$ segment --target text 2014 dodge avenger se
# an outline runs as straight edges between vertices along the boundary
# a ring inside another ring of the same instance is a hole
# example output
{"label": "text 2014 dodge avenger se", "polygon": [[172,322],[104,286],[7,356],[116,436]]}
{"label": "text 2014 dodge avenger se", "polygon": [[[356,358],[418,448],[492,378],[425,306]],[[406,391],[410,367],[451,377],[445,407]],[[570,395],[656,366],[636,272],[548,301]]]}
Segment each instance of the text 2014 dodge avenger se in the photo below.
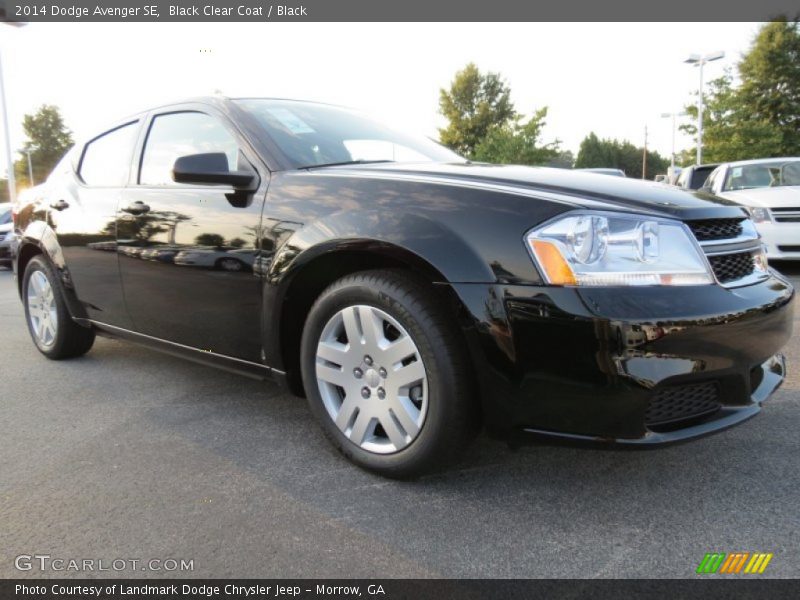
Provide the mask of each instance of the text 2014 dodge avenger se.
{"label": "text 2014 dodge avenger se", "polygon": [[726,201],[655,184],[565,170],[472,164],[431,141],[388,129],[352,111],[327,105],[285,100],[214,98],[165,106],[125,119],[71,150],[33,201],[16,207],[16,271],[31,338],[44,355],[59,360],[88,352],[97,333],[125,338],[256,377],[277,380],[305,397],[332,443],[357,465],[391,476],[415,476],[456,458],[482,424],[490,433],[508,436],[530,434],[644,445],[683,440],[736,424],[755,414],[784,378],[784,361],[779,351],[791,334],[793,287],[767,265],[759,238],[745,210]]}

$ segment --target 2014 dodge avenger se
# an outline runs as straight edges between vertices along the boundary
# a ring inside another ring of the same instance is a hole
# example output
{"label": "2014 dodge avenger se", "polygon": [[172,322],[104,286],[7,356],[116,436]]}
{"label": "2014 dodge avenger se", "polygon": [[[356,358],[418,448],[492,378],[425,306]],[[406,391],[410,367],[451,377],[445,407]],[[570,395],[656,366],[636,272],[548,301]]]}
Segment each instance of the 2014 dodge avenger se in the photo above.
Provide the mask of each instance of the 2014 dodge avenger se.
{"label": "2014 dodge avenger se", "polygon": [[415,476],[455,459],[480,427],[500,436],[534,435],[644,445],[683,440],[730,426],[753,416],[784,378],[784,359],[778,353],[791,334],[793,287],[767,265],[759,237],[743,208],[714,197],[649,183],[565,170],[470,163],[432,141],[388,129],[349,109],[288,100],[213,98],[160,107],[118,122],[70,151],[32,200],[15,208],[15,270],[30,332],[38,350],[53,360],[78,356],[90,350],[96,334],[116,336],[260,378],[277,380],[307,399],[324,432],[341,452],[358,465],[392,477]]}

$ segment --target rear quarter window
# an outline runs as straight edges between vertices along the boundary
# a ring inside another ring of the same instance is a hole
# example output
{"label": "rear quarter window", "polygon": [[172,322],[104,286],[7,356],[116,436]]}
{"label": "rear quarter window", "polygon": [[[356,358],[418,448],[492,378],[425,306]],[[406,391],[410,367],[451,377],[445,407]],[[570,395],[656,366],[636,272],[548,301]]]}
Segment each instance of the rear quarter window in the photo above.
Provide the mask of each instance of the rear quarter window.
{"label": "rear quarter window", "polygon": [[84,183],[89,186],[122,187],[127,181],[138,128],[138,122],[133,122],[112,130],[94,139],[85,146],[79,169],[79,174]]}

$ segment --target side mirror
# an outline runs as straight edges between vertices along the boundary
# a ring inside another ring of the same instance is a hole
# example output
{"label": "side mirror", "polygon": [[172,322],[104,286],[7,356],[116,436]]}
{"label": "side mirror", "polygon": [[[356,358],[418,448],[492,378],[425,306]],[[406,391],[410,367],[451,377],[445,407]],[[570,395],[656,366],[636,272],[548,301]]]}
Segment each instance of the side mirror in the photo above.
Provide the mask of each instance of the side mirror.
{"label": "side mirror", "polygon": [[173,180],[178,183],[199,184],[227,184],[237,188],[248,188],[255,179],[255,174],[247,171],[230,171],[228,167],[228,160],[225,153],[205,153],[189,155],[180,157],[175,161],[173,169]]}

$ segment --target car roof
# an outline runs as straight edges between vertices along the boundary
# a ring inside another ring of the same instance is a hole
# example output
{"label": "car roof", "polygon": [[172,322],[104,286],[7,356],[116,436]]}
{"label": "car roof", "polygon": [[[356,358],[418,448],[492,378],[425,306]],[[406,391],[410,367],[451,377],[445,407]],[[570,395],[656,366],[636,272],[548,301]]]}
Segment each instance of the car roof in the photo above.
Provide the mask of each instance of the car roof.
{"label": "car roof", "polygon": [[737,161],[725,163],[728,166],[740,166],[752,164],[759,164],[783,161],[795,161],[800,160],[800,157],[774,157],[772,158],[766,158],[747,160]]}

